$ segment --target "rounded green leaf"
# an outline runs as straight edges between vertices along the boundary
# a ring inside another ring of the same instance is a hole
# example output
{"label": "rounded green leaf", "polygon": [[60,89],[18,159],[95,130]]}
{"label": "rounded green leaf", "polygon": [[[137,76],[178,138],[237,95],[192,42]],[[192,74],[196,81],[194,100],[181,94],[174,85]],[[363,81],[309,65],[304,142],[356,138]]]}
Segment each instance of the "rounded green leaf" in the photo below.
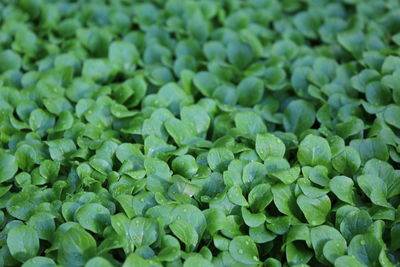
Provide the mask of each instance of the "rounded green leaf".
{"label": "rounded green leaf", "polygon": [[199,240],[199,237],[194,227],[187,222],[182,220],[175,220],[172,224],[168,225],[174,235],[178,238],[185,244],[187,252],[188,251],[192,251],[196,246]]}
{"label": "rounded green leaf", "polygon": [[55,228],[54,216],[49,213],[45,212],[37,212],[32,216],[30,217],[28,222],[26,223],[30,226],[37,232],[39,238],[42,239],[52,242],[54,236]]}
{"label": "rounded green leaf", "polygon": [[29,226],[22,225],[17,227],[13,228],[8,232],[7,239],[7,245],[10,252],[13,257],[20,262],[24,262],[37,255],[39,248],[39,238],[37,232],[33,228]]}
{"label": "rounded green leaf", "polygon": [[23,267],[56,267],[56,263],[52,259],[47,257],[38,256],[33,258],[32,258],[25,262],[22,266]]}
{"label": "rounded green leaf", "polygon": [[298,159],[300,163],[304,166],[313,166],[320,165],[329,166],[331,161],[331,150],[329,144],[326,139],[321,137],[309,134],[311,135],[306,136],[300,144],[297,154]]}
{"label": "rounded green leaf", "polygon": [[129,229],[129,233],[135,245],[135,246],[140,247],[145,246],[149,246],[154,243],[157,239],[159,235],[159,226],[156,220],[151,218],[137,217],[130,222]]}
{"label": "rounded green leaf", "polygon": [[361,162],[364,163],[371,159],[375,158],[383,161],[387,161],[389,157],[388,149],[386,145],[381,139],[377,138],[368,138],[364,139],[354,139],[350,142],[350,146],[357,150],[358,151],[361,158]]}
{"label": "rounded green leaf", "polygon": [[85,267],[112,267],[112,265],[105,259],[101,257],[97,257],[90,259],[85,265]]}
{"label": "rounded green leaf", "polygon": [[0,62],[2,63],[0,67],[0,73],[2,73],[8,70],[15,70],[20,68],[21,64],[21,58],[18,54],[11,50],[2,50],[4,51],[0,52]]}
{"label": "rounded green leaf", "polygon": [[228,44],[227,51],[228,61],[235,66],[240,69],[244,69],[253,59],[253,52],[250,46],[247,44],[239,42],[231,42]]}
{"label": "rounded green leaf", "polygon": [[256,137],[256,151],[262,160],[264,160],[268,157],[283,157],[285,153],[286,148],[284,143],[277,137],[271,134],[267,133],[263,134],[258,134]]}
{"label": "rounded green leaf", "polygon": [[296,100],[291,102],[286,108],[284,112],[283,124],[286,131],[292,132],[299,135],[304,131],[310,128],[315,122],[316,114],[314,106],[309,102],[302,100]]}
{"label": "rounded green leaf", "polygon": [[198,255],[193,255],[186,259],[183,265],[183,267],[210,267],[214,266],[211,262],[203,258],[202,256]]}
{"label": "rounded green leaf", "polygon": [[257,247],[253,240],[248,236],[237,236],[230,242],[229,247],[229,251],[232,257],[237,261],[241,263],[250,265],[259,263],[259,256]]}
{"label": "rounded green leaf", "polygon": [[317,198],[310,198],[304,195],[300,195],[297,199],[297,203],[300,208],[305,216],[308,222],[312,225],[318,225],[323,224],[326,220],[331,208],[331,201],[327,195]]}
{"label": "rounded green leaf", "polygon": [[190,177],[196,174],[198,170],[198,166],[196,161],[194,157],[190,155],[183,155],[176,158],[172,161],[172,167],[173,171],[187,177]]}
{"label": "rounded green leaf", "polygon": [[0,183],[8,180],[14,177],[18,169],[18,165],[17,160],[14,156],[2,150],[0,150]]}
{"label": "rounded green leaf", "polygon": [[229,149],[223,148],[213,148],[208,152],[207,159],[208,164],[212,170],[221,172],[225,170],[228,166],[230,162],[234,159],[234,155]]}
{"label": "rounded green leaf", "polygon": [[121,70],[127,71],[131,71],[135,68],[140,56],[138,51],[134,44],[128,42],[120,41],[113,41],[109,47],[108,56],[110,61],[117,64]]}
{"label": "rounded green leaf", "polygon": [[300,167],[296,166],[296,167],[291,168],[277,171],[277,172],[270,173],[269,175],[281,181],[282,183],[287,184],[291,184],[296,181],[299,177],[300,173]]}
{"label": "rounded green leaf", "polygon": [[382,247],[379,241],[371,234],[365,235],[358,235],[353,238],[350,243],[348,248],[348,252],[349,256],[353,256],[359,261],[367,266],[375,267],[381,266],[379,263],[379,257]]}
{"label": "rounded green leaf", "polygon": [[264,86],[262,80],[258,78],[250,76],[242,80],[239,84],[237,88],[238,96],[238,101],[240,105],[247,106],[252,106],[258,103],[261,99],[264,93]]}
{"label": "rounded green leaf", "polygon": [[257,134],[263,134],[267,132],[267,127],[263,120],[262,119],[257,113],[249,111],[242,111],[244,112],[239,112],[234,116],[235,125],[239,135],[245,137],[245,138],[249,138],[254,140],[256,138]]}
{"label": "rounded green leaf", "polygon": [[59,245],[57,259],[58,263],[63,265],[70,266],[80,266],[84,265],[87,261],[96,256],[96,242],[94,238],[86,231],[79,227],[73,227],[63,233]]}
{"label": "rounded green leaf", "polygon": [[367,211],[361,210],[357,210],[349,213],[345,216],[343,220],[340,224],[340,230],[345,238],[348,240],[350,240],[355,236],[359,234],[363,234],[367,232],[370,226],[372,225],[373,221],[371,217]]}
{"label": "rounded green leaf", "polygon": [[264,223],[266,218],[264,214],[260,213],[255,214],[250,212],[249,210],[244,207],[242,207],[241,210],[244,222],[247,225],[250,227],[255,227],[259,226]]}
{"label": "rounded green leaf", "polygon": [[328,261],[333,264],[336,260],[338,258],[341,256],[345,255],[347,248],[346,243],[339,239],[333,239],[335,240],[330,240],[327,242],[325,244],[323,248],[323,254]]}
{"label": "rounded green leaf", "polygon": [[287,215],[297,217],[295,216],[299,214],[298,206],[296,204],[296,199],[294,194],[290,185],[282,184],[277,184],[272,187],[273,196],[274,196],[273,200],[275,205],[280,212]]}
{"label": "rounded green leaf", "polygon": [[88,203],[79,208],[76,212],[75,215],[78,221],[82,227],[95,233],[101,233],[104,229],[110,222],[110,213],[108,209],[101,205],[96,203]]}
{"label": "rounded green leaf", "polygon": [[345,176],[337,176],[333,178],[332,178],[329,183],[330,190],[341,200],[350,204],[354,205],[355,199],[355,195],[353,185],[354,187],[354,183],[353,180]]}
{"label": "rounded green leaf", "polygon": [[339,240],[343,243],[346,243],[346,241],[337,229],[327,225],[320,225],[322,226],[318,226],[311,229],[311,242],[316,254],[317,258],[324,262],[327,261],[323,259],[323,248],[326,243],[330,240]]}
{"label": "rounded green leaf", "polygon": [[400,114],[400,106],[398,105],[390,105],[385,109],[384,114],[384,118],[387,123],[399,129],[400,129],[400,118],[398,114]]}
{"label": "rounded green leaf", "polygon": [[338,258],[335,260],[334,265],[336,267],[349,267],[347,266],[361,267],[363,266],[361,262],[358,261],[358,260],[351,256],[349,256],[345,255],[347,256],[342,256]]}
{"label": "rounded green leaf", "polygon": [[350,147],[345,147],[345,149],[334,157],[332,160],[332,164],[335,170],[339,172],[340,173],[350,176],[354,175],[360,167],[361,165],[361,159],[359,154],[354,148]]}
{"label": "rounded green leaf", "polygon": [[198,73],[194,76],[193,81],[194,84],[204,96],[209,97],[213,94],[213,92],[218,86],[220,82],[217,77],[213,74],[208,72],[203,71]]}
{"label": "rounded green leaf", "polygon": [[237,185],[233,185],[228,191],[228,197],[231,202],[237,205],[242,206],[248,206],[248,202],[247,201],[244,197],[241,188]]}

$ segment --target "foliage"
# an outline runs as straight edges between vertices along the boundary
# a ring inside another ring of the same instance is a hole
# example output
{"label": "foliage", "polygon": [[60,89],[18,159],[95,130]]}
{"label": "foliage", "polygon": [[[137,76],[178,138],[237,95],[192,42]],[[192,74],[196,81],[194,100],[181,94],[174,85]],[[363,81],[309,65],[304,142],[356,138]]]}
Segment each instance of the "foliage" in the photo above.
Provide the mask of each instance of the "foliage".
{"label": "foliage", "polygon": [[0,6],[0,266],[46,267],[175,266],[193,267],[198,266],[399,266],[400,261],[400,2],[393,0],[337,0],[282,1],[274,0],[117,0],[113,1],[97,0],[2,0]]}

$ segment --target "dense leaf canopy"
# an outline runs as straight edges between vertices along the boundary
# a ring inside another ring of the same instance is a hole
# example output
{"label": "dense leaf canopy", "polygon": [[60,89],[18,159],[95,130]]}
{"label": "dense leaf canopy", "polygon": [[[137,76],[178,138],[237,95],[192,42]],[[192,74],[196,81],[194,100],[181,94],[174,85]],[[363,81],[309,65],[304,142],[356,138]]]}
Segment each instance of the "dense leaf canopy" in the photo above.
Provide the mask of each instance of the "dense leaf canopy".
{"label": "dense leaf canopy", "polygon": [[396,0],[306,0],[300,1],[282,0],[1,0],[0,5],[0,266],[47,267],[126,267],[319,266],[353,267],[358,266],[400,266],[400,2]]}

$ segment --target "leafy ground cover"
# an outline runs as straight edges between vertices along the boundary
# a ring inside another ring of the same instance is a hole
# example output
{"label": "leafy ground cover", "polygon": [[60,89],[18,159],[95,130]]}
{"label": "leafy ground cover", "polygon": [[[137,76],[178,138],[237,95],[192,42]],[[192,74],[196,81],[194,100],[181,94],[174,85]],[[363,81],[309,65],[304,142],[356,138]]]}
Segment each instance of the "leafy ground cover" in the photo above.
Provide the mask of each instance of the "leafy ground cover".
{"label": "leafy ground cover", "polygon": [[400,258],[400,1],[325,0],[285,1],[271,0],[156,0],[148,1],[112,0],[108,1],[2,0],[0,8],[0,266],[46,267],[175,266],[195,267],[222,266],[335,266],[339,267],[378,266],[399,266]]}

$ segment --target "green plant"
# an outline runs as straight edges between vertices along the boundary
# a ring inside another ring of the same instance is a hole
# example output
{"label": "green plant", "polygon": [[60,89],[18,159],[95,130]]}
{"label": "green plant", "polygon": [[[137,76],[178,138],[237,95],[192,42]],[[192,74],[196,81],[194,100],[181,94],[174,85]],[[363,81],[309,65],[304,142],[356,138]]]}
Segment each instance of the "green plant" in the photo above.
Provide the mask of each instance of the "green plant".
{"label": "green plant", "polygon": [[21,266],[26,267],[191,266],[400,266],[400,39],[400,5],[399,1],[323,0],[294,1],[260,0],[154,0],[150,1],[104,0],[71,1],[55,0],[0,0],[0,266]]}

